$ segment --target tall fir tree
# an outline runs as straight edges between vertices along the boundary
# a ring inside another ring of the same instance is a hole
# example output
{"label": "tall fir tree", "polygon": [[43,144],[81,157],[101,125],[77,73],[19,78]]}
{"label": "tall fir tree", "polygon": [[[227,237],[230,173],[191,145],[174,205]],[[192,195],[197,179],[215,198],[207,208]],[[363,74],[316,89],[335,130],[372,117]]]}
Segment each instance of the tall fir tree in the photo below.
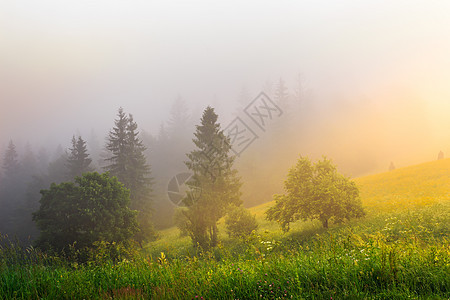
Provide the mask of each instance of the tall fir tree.
{"label": "tall fir tree", "polygon": [[6,178],[11,178],[19,174],[20,166],[18,159],[18,154],[16,150],[16,147],[12,140],[9,141],[8,147],[5,153],[3,161],[3,165],[4,173]]}
{"label": "tall fir tree", "polygon": [[4,173],[3,179],[0,183],[0,232],[3,234],[7,233],[13,236],[17,233],[16,227],[17,223],[17,212],[22,203],[23,192],[25,185],[23,178],[21,176],[21,167],[18,158],[18,154],[14,143],[11,139],[10,141],[4,155],[2,165]]}
{"label": "tall fir tree", "polygon": [[287,111],[289,108],[289,96],[288,89],[284,80],[280,77],[280,78],[275,88],[274,99],[279,106],[281,106],[282,109]]}
{"label": "tall fir tree", "polygon": [[106,149],[109,151],[110,155],[106,160],[108,164],[105,168],[112,175],[117,177],[126,187],[130,189],[130,207],[138,212],[138,225],[140,230],[135,236],[136,241],[142,246],[142,243],[154,239],[155,234],[151,220],[151,193],[152,193],[150,173],[150,167],[147,163],[144,153],[146,149],[139,137],[139,133],[137,129],[137,124],[134,120],[132,115],[126,115],[121,107],[115,121],[115,126],[108,135]]}
{"label": "tall fir tree", "polygon": [[233,167],[234,158],[231,154],[231,147],[230,140],[224,134],[217,121],[218,117],[213,108],[208,106],[204,111],[201,120],[201,124],[196,126],[195,138],[193,139],[196,149],[187,154],[189,161],[185,162],[186,166],[194,173],[188,184],[190,189],[186,198],[183,200],[187,207],[184,213],[186,221],[184,225],[191,237],[194,245],[197,245],[205,249],[216,246],[218,242],[218,232],[217,223],[219,219],[225,215],[226,211],[230,204],[241,205],[240,194],[241,183],[236,170]]}
{"label": "tall fir tree", "polygon": [[190,116],[188,112],[189,110],[187,105],[185,101],[179,95],[173,103],[170,112],[170,117],[168,121],[168,133],[170,138],[176,142],[184,141],[187,132],[188,132],[191,125],[191,120]]}
{"label": "tall fir tree", "polygon": [[77,139],[74,135],[71,142],[73,146],[69,149],[70,151],[67,160],[68,176],[72,179],[78,176],[80,176],[84,173],[93,171],[93,168],[89,167],[92,161],[89,157],[87,150],[86,143],[79,135]]}
{"label": "tall fir tree", "polygon": [[31,145],[28,141],[25,146],[25,148],[23,156],[21,162],[24,172],[30,177],[31,177],[37,173],[37,161],[32,149]]}
{"label": "tall fir tree", "polygon": [[131,192],[130,195],[131,203],[130,207],[138,211],[137,220],[140,231],[135,234],[135,238],[142,246],[142,242],[149,241],[155,237],[152,221],[152,201],[151,197],[152,189],[152,181],[150,177],[150,167],[147,162],[144,152],[147,150],[139,136],[138,127],[131,114],[129,114],[127,128],[127,142],[129,155],[127,160],[128,164],[127,173],[129,187]]}
{"label": "tall fir tree", "polygon": [[128,118],[121,107],[119,110],[115,122],[115,126],[109,133],[107,140],[106,148],[109,153],[109,157],[105,159],[107,164],[105,167],[104,166],[105,170],[109,171],[111,175],[115,176],[123,183],[128,187],[127,177],[126,175],[127,155],[128,151],[127,146],[127,130]]}

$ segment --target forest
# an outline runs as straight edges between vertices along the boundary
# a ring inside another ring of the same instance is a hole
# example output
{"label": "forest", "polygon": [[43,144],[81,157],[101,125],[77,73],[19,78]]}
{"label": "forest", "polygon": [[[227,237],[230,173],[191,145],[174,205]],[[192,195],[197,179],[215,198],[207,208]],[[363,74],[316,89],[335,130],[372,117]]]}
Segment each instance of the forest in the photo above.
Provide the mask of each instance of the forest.
{"label": "forest", "polygon": [[180,1],[116,1],[0,0],[0,299],[18,299],[450,299],[450,55],[450,1],[269,1]]}
{"label": "forest", "polygon": [[[285,181],[279,180],[282,189],[268,185],[267,178],[278,180],[277,174],[264,174],[253,178],[248,168],[263,161],[257,148],[246,161],[240,154],[252,151],[252,139],[243,137],[249,147],[242,147],[239,136],[222,128],[213,106],[205,108],[189,144],[186,132],[190,118],[181,99],[176,100],[167,129],[162,125],[157,139],[140,131],[132,115],[119,108],[101,151],[93,152],[82,136],[73,134],[69,148],[58,147],[52,159],[44,148],[35,156],[29,143],[22,152],[10,141],[4,155],[1,192],[2,210],[2,234],[0,247],[1,277],[0,294],[5,298],[70,298],[169,299],[204,298],[281,299],[318,297],[379,298],[447,296],[449,292],[449,211],[446,190],[449,186],[449,160],[439,153],[437,162],[397,170],[392,167],[378,179],[372,175],[354,179],[342,174],[332,160],[324,156],[316,161],[300,155],[292,166],[285,170]],[[279,129],[296,118],[277,119],[266,117],[267,130],[264,143],[281,145]],[[252,101],[270,100],[267,110],[288,106],[281,99],[295,99],[286,93],[281,79],[272,99],[263,92]],[[277,192],[270,201],[245,199],[245,178],[253,184],[267,185],[259,193]],[[391,199],[400,192],[405,199]],[[301,111],[291,107],[288,112]],[[185,169],[178,168],[184,162]]]}

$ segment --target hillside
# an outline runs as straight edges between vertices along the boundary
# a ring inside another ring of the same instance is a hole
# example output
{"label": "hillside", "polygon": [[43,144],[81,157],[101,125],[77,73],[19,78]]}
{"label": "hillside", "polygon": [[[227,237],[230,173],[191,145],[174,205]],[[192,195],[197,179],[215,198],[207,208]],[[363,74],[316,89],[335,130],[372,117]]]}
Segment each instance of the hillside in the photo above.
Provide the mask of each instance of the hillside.
{"label": "hillside", "polygon": [[[445,159],[397,169],[393,171],[356,178],[355,180],[360,189],[361,198],[364,206],[370,216],[379,212],[385,213],[390,212],[398,212],[405,209],[414,208],[450,200],[450,159]],[[163,251],[170,253],[177,252],[182,252],[190,246],[190,237],[179,237],[179,230],[175,227],[164,230],[160,232],[160,239],[150,245],[151,252],[156,253]],[[274,202],[269,202],[249,208],[250,212],[255,215],[259,225],[259,232],[269,234],[274,238],[282,233],[280,228],[277,223],[265,220],[265,212]],[[291,223],[291,228],[292,232],[297,232],[311,230],[321,230],[321,225],[317,222],[299,222]],[[220,234],[221,238],[226,241],[228,239],[223,224],[223,219],[219,224]]]}
{"label": "hillside", "polygon": [[442,202],[450,199],[450,159],[430,162],[398,169],[392,171],[374,175],[367,176],[355,179],[359,187],[363,204],[370,212],[381,211],[386,212],[401,209],[410,208]]}
{"label": "hillside", "polygon": [[[450,199],[450,158],[444,160],[429,162],[417,165],[401,168],[391,171],[362,177],[354,179],[360,189],[360,193],[363,205],[371,212],[375,212],[379,211],[386,212],[399,209],[410,208],[437,203]],[[250,211],[257,216],[258,221],[265,222],[260,218],[264,218],[264,213],[272,204],[270,202],[250,208]]]}
{"label": "hillside", "polygon": [[[251,212],[256,215],[260,226],[257,234],[252,234],[243,240],[227,238],[222,221],[220,225],[221,244],[210,251],[203,251],[193,248],[189,237],[180,237],[178,229],[174,227],[160,232],[161,237],[157,242],[151,243],[140,253],[122,256],[115,260],[109,256],[108,244],[104,244],[87,257],[87,263],[79,264],[65,258],[48,255],[35,248],[22,249],[9,242],[5,248],[0,247],[0,299],[194,299],[450,299],[450,250],[448,243],[450,228],[450,201],[448,196],[450,160],[418,165],[386,173],[355,179],[361,188],[363,202],[370,213],[363,219],[323,229],[320,222],[295,222],[288,233],[282,233],[278,225],[265,220],[265,212],[272,202],[251,208]],[[113,247],[113,251],[124,251]]]}

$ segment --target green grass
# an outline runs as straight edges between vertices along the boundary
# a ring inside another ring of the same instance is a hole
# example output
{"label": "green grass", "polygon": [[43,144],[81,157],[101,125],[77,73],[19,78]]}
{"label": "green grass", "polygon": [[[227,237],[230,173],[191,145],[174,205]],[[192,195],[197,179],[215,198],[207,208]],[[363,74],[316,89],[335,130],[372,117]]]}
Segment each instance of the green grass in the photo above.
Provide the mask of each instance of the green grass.
{"label": "green grass", "polygon": [[[291,299],[450,299],[450,203],[448,195],[449,169],[449,159],[358,179],[364,204],[369,208],[369,214],[363,219],[333,226],[325,231],[318,222],[296,222],[289,233],[283,233],[276,224],[264,220],[264,213],[271,203],[258,206],[251,209],[260,223],[259,231],[245,240],[234,240],[226,237],[221,223],[221,245],[210,252],[198,252],[193,249],[189,237],[180,237],[177,229],[171,228],[160,232],[161,239],[147,246],[134,258],[116,263],[106,260],[94,261],[81,265],[71,263],[61,258],[48,256],[31,247],[25,251],[12,244],[0,248],[0,299],[202,299]],[[397,201],[393,211],[385,208],[392,205],[392,194],[394,190],[401,201]],[[433,197],[431,202],[423,201],[424,197]]]}

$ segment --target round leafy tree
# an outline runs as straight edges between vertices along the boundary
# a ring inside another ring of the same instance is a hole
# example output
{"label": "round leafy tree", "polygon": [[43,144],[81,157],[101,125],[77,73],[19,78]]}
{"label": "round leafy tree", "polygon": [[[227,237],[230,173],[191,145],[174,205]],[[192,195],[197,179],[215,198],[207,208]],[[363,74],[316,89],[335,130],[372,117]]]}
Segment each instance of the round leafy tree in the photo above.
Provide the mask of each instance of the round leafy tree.
{"label": "round leafy tree", "polygon": [[76,177],[75,182],[65,182],[57,185],[53,183],[49,190],[41,190],[40,209],[33,214],[33,218],[41,232],[36,244],[43,249],[52,249],[56,251],[62,251],[69,245],[75,244],[76,248],[90,247],[97,241],[126,243],[137,230],[136,211],[130,210],[129,205],[130,200],[129,191],[114,177],[110,178],[108,173],[102,174],[94,172],[84,174],[80,177]]}
{"label": "round leafy tree", "polygon": [[359,195],[359,191],[355,183],[348,178],[338,172],[336,166],[334,166],[330,160],[324,158],[313,165],[307,157],[300,157],[295,166],[289,171],[287,180],[285,182],[285,194],[275,195],[276,204],[266,211],[267,219],[279,222],[283,230],[288,231],[290,223],[300,219],[316,219],[322,222],[323,227],[327,228],[330,220],[336,223],[353,218],[361,217],[365,214],[363,210]]}

